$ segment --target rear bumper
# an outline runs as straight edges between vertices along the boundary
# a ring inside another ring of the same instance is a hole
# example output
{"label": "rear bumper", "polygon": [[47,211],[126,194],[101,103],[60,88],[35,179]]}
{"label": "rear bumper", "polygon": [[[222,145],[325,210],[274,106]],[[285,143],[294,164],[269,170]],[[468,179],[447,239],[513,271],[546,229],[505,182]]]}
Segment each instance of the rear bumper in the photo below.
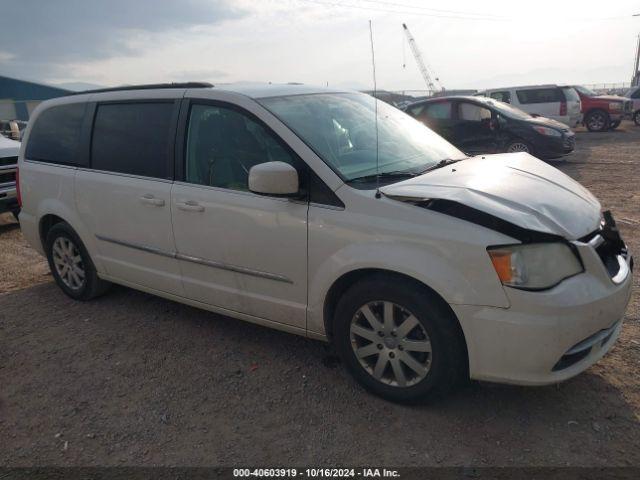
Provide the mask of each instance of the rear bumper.
{"label": "rear bumper", "polygon": [[511,303],[509,308],[462,305],[451,305],[461,324],[468,346],[470,374],[473,379],[505,383],[528,385],[542,385],[556,383],[570,378],[580,373],[604,356],[614,344],[622,328],[622,319],[631,295],[632,275],[630,270],[622,281],[614,283],[594,250],[584,244],[579,249],[585,265],[586,272],[566,280],[549,291],[531,292],[508,288],[504,289]]}

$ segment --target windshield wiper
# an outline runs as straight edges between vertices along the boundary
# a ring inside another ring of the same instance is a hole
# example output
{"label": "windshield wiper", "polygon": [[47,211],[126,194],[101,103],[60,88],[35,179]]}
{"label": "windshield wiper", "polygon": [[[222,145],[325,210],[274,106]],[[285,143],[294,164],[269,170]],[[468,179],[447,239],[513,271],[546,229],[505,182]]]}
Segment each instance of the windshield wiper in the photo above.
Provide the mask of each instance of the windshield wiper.
{"label": "windshield wiper", "polygon": [[356,182],[363,182],[363,183],[376,181],[377,178],[383,179],[408,178],[414,177],[420,174],[417,173],[406,171],[392,171],[388,172],[381,172],[378,174],[374,174],[356,177],[347,181],[347,183]]}
{"label": "windshield wiper", "polygon": [[438,169],[443,167],[460,161],[464,159],[444,159],[442,160],[441,160],[435,164],[420,172],[419,175]]}

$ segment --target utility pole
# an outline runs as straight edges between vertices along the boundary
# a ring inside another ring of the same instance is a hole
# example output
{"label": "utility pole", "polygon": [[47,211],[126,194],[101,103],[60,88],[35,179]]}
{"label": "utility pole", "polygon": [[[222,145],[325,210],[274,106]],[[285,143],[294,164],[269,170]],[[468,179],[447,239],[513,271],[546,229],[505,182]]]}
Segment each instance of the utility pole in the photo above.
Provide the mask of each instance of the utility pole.
{"label": "utility pole", "polygon": [[[636,48],[634,66],[633,73],[631,81],[631,87],[635,86],[640,85],[640,34],[638,34],[638,39]],[[640,13],[632,15],[634,17],[640,17]]]}

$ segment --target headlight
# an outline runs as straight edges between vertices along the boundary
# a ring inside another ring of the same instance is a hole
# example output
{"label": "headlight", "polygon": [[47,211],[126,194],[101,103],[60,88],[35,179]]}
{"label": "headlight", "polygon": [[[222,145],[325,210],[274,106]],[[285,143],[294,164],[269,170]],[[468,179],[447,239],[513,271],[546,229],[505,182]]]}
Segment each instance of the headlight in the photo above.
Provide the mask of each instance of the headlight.
{"label": "headlight", "polygon": [[609,103],[609,109],[612,110],[621,110],[622,108],[622,103],[620,102],[613,102]]}
{"label": "headlight", "polygon": [[499,278],[504,285],[525,289],[544,289],[553,287],[565,279],[583,271],[582,264],[569,246],[563,243],[540,243],[533,244],[493,247],[487,249],[493,265]]}
{"label": "headlight", "polygon": [[536,126],[535,125],[534,130],[543,135],[548,136],[555,136],[559,137],[562,135],[560,131],[550,128],[540,126]]}

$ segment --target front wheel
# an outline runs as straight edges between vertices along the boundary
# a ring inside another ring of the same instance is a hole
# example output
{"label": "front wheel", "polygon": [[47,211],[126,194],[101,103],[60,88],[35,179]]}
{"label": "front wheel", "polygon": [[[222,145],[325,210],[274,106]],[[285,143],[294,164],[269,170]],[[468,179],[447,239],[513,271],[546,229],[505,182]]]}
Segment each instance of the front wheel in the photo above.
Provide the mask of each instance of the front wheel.
{"label": "front wheel", "polygon": [[380,275],[357,283],[348,290],[338,303],[334,320],[334,340],[337,351],[350,372],[360,384],[373,393],[393,401],[413,403],[424,400],[433,395],[445,393],[459,380],[467,376],[467,358],[461,331],[455,317],[443,301],[426,289],[420,287],[409,281]]}
{"label": "front wheel", "polygon": [[507,153],[523,152],[532,154],[533,150],[531,146],[526,142],[518,139],[513,140],[506,146],[505,151]]}
{"label": "front wheel", "polygon": [[602,110],[593,110],[586,115],[585,120],[585,124],[588,130],[594,132],[601,132],[607,130],[609,127],[610,119],[608,113]]}
{"label": "front wheel", "polygon": [[636,111],[633,118],[634,122],[637,126],[640,126],[640,110],[638,111]]}
{"label": "front wheel", "polygon": [[59,287],[70,297],[76,300],[86,301],[105,293],[111,284],[102,280],[98,277],[95,267],[84,245],[76,233],[69,224],[62,222],[54,225],[49,231],[46,237],[46,251],[48,262],[54,278]]}

